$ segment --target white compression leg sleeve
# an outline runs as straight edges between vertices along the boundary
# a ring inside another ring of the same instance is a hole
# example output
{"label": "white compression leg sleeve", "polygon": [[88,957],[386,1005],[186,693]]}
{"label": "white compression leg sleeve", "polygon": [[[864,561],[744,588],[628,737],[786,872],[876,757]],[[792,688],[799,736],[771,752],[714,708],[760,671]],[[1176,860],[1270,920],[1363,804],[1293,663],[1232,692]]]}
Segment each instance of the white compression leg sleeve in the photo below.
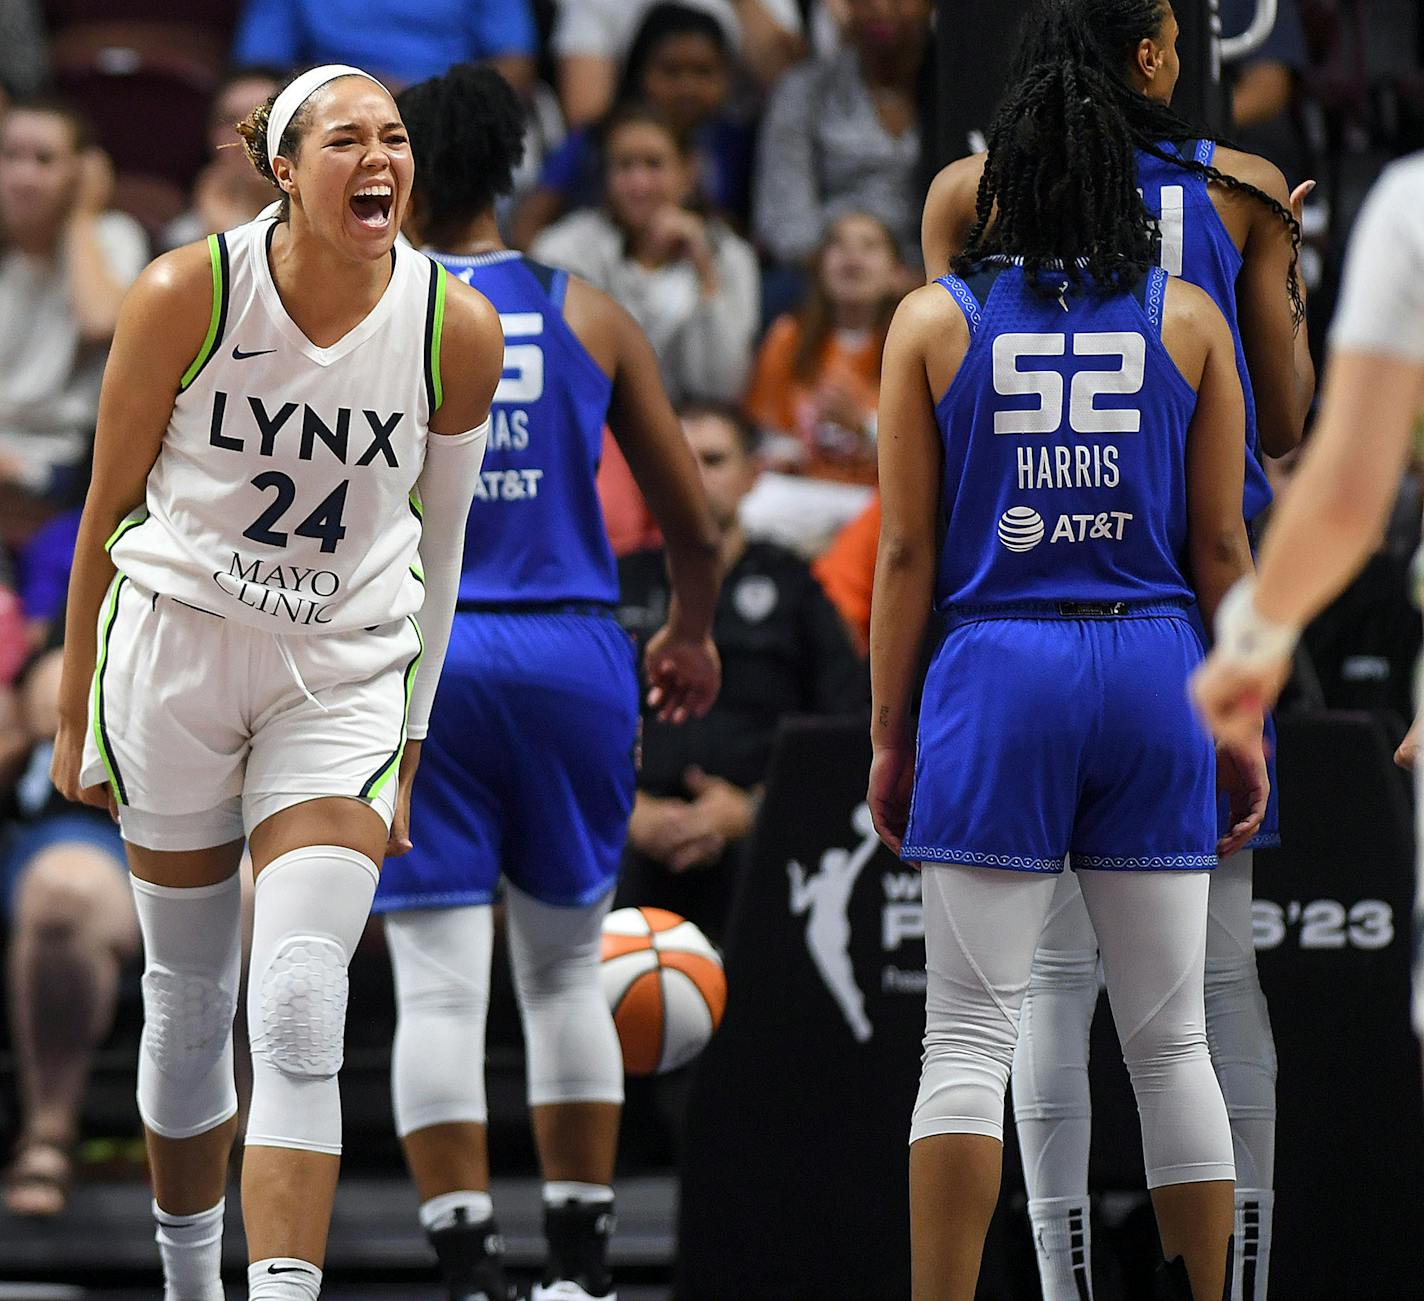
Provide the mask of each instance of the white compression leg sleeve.
{"label": "white compression leg sleeve", "polygon": [[1237,1174],[1236,1201],[1236,1249],[1234,1295],[1242,1301],[1265,1301],[1273,1212],[1277,1061],[1269,1017],[1256,966],[1252,921],[1252,852],[1244,851],[1222,862],[1212,875],[1209,899],[1205,978],[1205,1000],[1208,1041],[1231,1124]]}
{"label": "white compression leg sleeve", "polygon": [[145,1022],[139,1056],[137,1094],[139,1113],[148,1129],[168,1139],[182,1139],[204,1133],[234,1116],[237,1106],[233,1061],[233,1028],[240,972],[241,926],[240,884],[237,873],[217,885],[191,888],[166,887],[130,877],[144,945],[145,963],[142,985]]}
{"label": "white compression leg sleeve", "polygon": [[360,939],[375,891],[378,869],[368,857],[350,848],[326,845],[301,848],[276,858],[257,875],[247,1007],[254,1082],[245,1143],[339,1154],[341,1147],[341,1112],[337,1075],[342,1062],[350,957]]}
{"label": "white compression leg sleeve", "polygon": [[1034,952],[1056,888],[1054,876],[966,866],[927,864],[922,871],[927,967],[926,1026],[921,1081],[910,1132],[911,1143],[940,1133],[971,1133],[1002,1139],[1005,1095],[1018,1031],[1019,1014],[1028,983]]}
{"label": "white compression leg sleeve", "polygon": [[492,939],[492,909],[486,905],[399,911],[386,914],[385,927],[396,991],[397,1024],[392,1054],[392,1093],[397,1132],[400,1138],[432,1125],[461,1122],[484,1124],[487,1118],[485,1083],[485,1029],[489,998]]}
{"label": "white compression leg sleeve", "polygon": [[1092,1301],[1091,1229],[1088,1177],[1091,1130],[1091,1104],[1088,1072],[1090,1031],[1099,991],[1097,942],[1074,871],[1065,871],[1059,878],[1034,959],[1028,992],[1023,1005],[1012,1077],[1014,1115],[1029,1197],[1029,1210],[1044,1301]]}
{"label": "white compression leg sleeve", "polygon": [[600,978],[602,922],[611,902],[612,892],[589,906],[569,908],[546,905],[511,886],[506,893],[512,970],[526,1038],[529,1102],[531,1106],[578,1102],[623,1102],[623,1063],[621,1050]]}
{"label": "white compression leg sleeve", "polygon": [[1207,1049],[1203,992],[1209,872],[1081,872],[1080,884],[1099,942],[1114,1019],[1138,1105],[1149,1189],[1172,1184],[1234,1179],[1231,1136],[1225,1105]]}

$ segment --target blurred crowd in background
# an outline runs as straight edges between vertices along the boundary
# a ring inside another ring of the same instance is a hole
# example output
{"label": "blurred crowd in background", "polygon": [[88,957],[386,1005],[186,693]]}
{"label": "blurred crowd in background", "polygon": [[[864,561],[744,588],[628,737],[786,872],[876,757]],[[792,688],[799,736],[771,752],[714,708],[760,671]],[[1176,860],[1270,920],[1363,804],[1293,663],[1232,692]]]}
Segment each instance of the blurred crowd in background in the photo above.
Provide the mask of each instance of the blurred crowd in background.
{"label": "blurred crowd in background", "polygon": [[[936,81],[975,56],[972,34],[955,43],[955,0],[948,0],[410,0],[6,0],[0,7],[0,903],[6,915],[8,1062],[18,1104],[7,1127],[21,1161],[53,1178],[8,1181],[3,1198],[17,1213],[46,1214],[62,1208],[93,1050],[105,1039],[138,938],[116,830],[101,813],[64,806],[48,783],[67,574],[83,495],[104,359],[125,291],[153,255],[254,218],[274,195],[246,160],[231,126],[301,65],[354,62],[399,88],[464,61],[489,61],[515,86],[527,109],[527,152],[500,216],[511,245],[593,281],[628,308],[652,341],[723,530],[728,573],[715,628],[724,664],[724,693],[709,718],[675,732],[649,720],[620,902],[666,905],[721,935],[740,849],[752,827],[777,724],[787,714],[858,712],[868,700],[864,663],[877,532],[876,439],[881,346],[897,301],[920,280],[919,217],[928,180],[950,155],[936,133]],[[1424,144],[1424,23],[1415,0],[1283,0],[1267,44],[1229,71],[1235,142],[1278,163],[1291,185],[1316,177],[1304,224],[1313,339],[1322,338],[1351,216],[1384,161]],[[1420,620],[1407,601],[1407,565],[1419,539],[1420,475],[1411,473],[1387,538],[1364,576],[1307,634],[1294,687],[1298,701],[1408,713]],[[657,535],[611,440],[599,483],[625,586],[620,617],[637,638],[660,625],[668,594]],[[1248,24],[1253,0],[1222,0],[1227,35]],[[1280,488],[1290,465],[1270,467]]]}

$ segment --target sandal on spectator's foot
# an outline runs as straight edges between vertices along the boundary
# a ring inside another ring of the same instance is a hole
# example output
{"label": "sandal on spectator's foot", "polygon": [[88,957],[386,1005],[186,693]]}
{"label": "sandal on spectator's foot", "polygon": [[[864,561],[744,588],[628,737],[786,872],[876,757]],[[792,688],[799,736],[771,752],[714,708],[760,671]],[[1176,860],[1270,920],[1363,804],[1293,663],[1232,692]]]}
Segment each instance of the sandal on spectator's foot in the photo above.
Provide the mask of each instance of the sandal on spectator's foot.
{"label": "sandal on spectator's foot", "polygon": [[23,1137],[17,1145],[15,1156],[0,1185],[0,1196],[7,1211],[13,1215],[29,1218],[48,1218],[62,1213],[66,1207],[73,1177],[72,1156],[68,1146],[49,1140]]}

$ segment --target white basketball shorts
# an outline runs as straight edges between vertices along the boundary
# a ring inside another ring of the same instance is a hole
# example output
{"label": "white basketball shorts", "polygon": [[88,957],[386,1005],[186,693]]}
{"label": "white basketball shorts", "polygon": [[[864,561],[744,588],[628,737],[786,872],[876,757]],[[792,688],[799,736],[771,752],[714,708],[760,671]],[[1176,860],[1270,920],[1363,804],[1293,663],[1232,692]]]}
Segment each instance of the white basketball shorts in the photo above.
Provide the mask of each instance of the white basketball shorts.
{"label": "white basketball shorts", "polygon": [[[107,782],[117,799],[124,839],[155,849],[197,849],[238,839],[275,811],[312,798],[344,796],[370,803],[390,825],[410,694],[421,653],[421,636],[413,617],[353,632],[282,637],[146,590],[119,573],[102,604],[81,782],[87,786]],[[144,828],[187,824],[185,833],[144,834]]]}

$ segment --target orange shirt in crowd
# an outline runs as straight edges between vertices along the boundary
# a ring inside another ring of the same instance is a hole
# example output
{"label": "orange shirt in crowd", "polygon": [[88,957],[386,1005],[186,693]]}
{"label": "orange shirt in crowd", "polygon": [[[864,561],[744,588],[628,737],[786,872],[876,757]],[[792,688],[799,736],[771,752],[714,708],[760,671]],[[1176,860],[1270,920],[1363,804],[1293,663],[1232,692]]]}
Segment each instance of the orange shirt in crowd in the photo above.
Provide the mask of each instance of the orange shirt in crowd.
{"label": "orange shirt in crowd", "polygon": [[605,427],[601,458],[596,481],[606,527],[614,554],[620,557],[635,551],[654,548],[663,543],[656,523],[611,432]]}
{"label": "orange shirt in crowd", "polygon": [[868,648],[872,590],[881,520],[881,504],[878,492],[868,507],[839,533],[829,547],[813,564],[813,573],[847,625],[857,634],[862,651]]}
{"label": "orange shirt in crowd", "polygon": [[794,375],[793,362],[802,326],[793,315],[782,315],[772,324],[759,351],[745,409],[760,429],[792,435],[804,446],[806,457],[800,472],[812,477],[873,485],[877,480],[874,443],[866,437],[854,442],[854,436],[817,420],[817,389],[833,384],[842,388],[867,420],[878,408],[882,340],[876,331],[854,338],[833,330],[824,345],[814,380],[808,382]]}

